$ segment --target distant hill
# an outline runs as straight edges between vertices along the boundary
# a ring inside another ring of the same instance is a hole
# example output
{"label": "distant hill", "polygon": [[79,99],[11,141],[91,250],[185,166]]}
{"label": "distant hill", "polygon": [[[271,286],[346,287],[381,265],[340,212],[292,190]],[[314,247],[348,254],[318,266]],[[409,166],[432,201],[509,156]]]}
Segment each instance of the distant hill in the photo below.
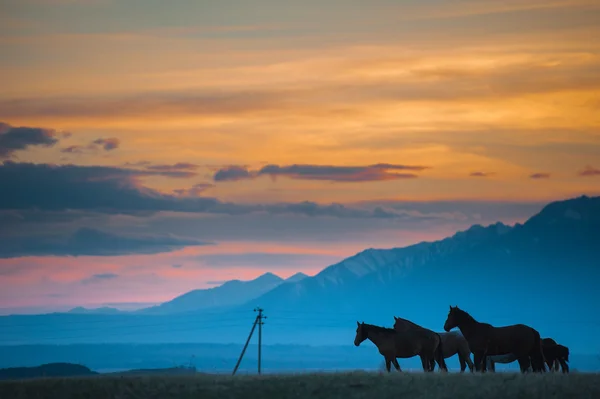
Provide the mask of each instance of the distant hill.
{"label": "distant hill", "polygon": [[87,376],[96,375],[97,373],[84,366],[70,363],[50,363],[35,367],[20,367],[0,369],[0,380],[13,380],[37,378],[48,377],[64,377]]}
{"label": "distant hill", "polygon": [[115,308],[107,307],[103,307],[90,309],[83,307],[77,307],[72,309],[67,313],[76,314],[115,314],[120,312],[120,310]]}
{"label": "distant hill", "polygon": [[310,277],[309,276],[303,273],[299,272],[285,279],[285,282],[295,283],[305,279],[306,278]]}
{"label": "distant hill", "polygon": [[162,368],[134,369],[130,370],[116,372],[104,373],[102,374],[122,376],[139,375],[190,375],[197,374],[196,368],[192,367],[178,366],[180,367]]}
{"label": "distant hill", "polygon": [[170,314],[179,313],[217,308],[224,308],[242,304],[247,301],[257,297],[271,290],[286,281],[272,273],[266,273],[253,280],[249,281],[244,281],[236,280],[228,281],[217,287],[206,289],[199,289],[188,292],[169,301],[156,306],[139,310],[135,313],[146,314]]}

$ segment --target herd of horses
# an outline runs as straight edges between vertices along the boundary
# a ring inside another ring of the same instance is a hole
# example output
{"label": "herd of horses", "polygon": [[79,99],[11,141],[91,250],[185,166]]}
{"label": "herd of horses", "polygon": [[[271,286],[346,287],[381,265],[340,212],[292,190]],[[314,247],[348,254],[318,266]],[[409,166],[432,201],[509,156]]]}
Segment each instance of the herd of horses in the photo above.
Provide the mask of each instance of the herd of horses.
{"label": "herd of horses", "polygon": [[[463,373],[468,365],[471,372],[476,371],[480,372],[495,371],[495,363],[510,363],[518,360],[521,372],[546,372],[546,363],[550,371],[559,371],[559,364],[563,373],[569,373],[569,348],[558,344],[551,338],[542,339],[538,331],[529,326],[521,324],[499,327],[477,321],[464,310],[451,306],[444,327],[445,332],[435,332],[405,319],[394,316],[395,322],[392,329],[358,322],[354,344],[358,346],[367,339],[374,343],[385,360],[386,368],[390,373],[392,363],[397,371],[402,371],[396,358],[410,358],[419,355],[424,372],[434,372],[436,362],[441,371],[448,371],[445,359],[457,354]],[[473,352],[473,362],[469,356]],[[457,327],[459,331],[450,331]]]}

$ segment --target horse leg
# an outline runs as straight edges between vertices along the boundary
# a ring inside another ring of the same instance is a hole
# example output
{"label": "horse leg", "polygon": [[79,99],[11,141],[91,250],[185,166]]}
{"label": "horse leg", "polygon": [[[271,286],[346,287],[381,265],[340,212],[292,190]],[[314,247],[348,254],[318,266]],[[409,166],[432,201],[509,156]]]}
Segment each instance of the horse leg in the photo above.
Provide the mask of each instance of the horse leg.
{"label": "horse leg", "polygon": [[434,372],[435,368],[436,363],[434,359],[431,359],[430,362],[430,371]]}
{"label": "horse leg", "polygon": [[422,365],[424,372],[431,372],[430,362],[431,360],[423,355],[421,355],[423,354],[419,355],[422,363]]}
{"label": "horse leg", "polygon": [[386,368],[387,372],[389,373],[391,370],[391,362],[392,362],[390,358],[386,356],[385,358]]}
{"label": "horse leg", "polygon": [[395,357],[392,361],[395,368],[398,372],[402,372],[401,368],[396,358]]}
{"label": "horse leg", "polygon": [[470,370],[470,372],[473,372],[474,370],[474,365],[472,361],[471,362],[470,352],[470,351],[465,353],[465,359]]}
{"label": "horse leg", "polygon": [[482,356],[481,357],[481,372],[483,373],[487,372],[487,363],[488,355],[484,352]]}
{"label": "horse leg", "polygon": [[549,371],[555,371],[556,361],[556,359],[552,360],[554,359],[549,358],[545,358],[545,362],[548,367]]}
{"label": "horse leg", "polygon": [[569,373],[569,367],[567,363],[563,358],[559,358],[558,360],[560,363],[561,368],[563,373]]}
{"label": "horse leg", "polygon": [[528,370],[531,364],[529,357],[528,356],[526,357],[519,357],[517,360],[519,364],[521,372],[525,374]]}
{"label": "horse leg", "polygon": [[474,360],[475,370],[479,372],[482,371],[482,353],[480,352],[475,352],[473,353],[474,357]]}
{"label": "horse leg", "polygon": [[492,358],[488,356],[486,360],[486,365],[490,372],[495,372],[495,362]]}
{"label": "horse leg", "polygon": [[459,371],[463,374],[466,368],[466,362],[462,354],[462,353],[459,352],[457,353],[460,365],[461,371]]}

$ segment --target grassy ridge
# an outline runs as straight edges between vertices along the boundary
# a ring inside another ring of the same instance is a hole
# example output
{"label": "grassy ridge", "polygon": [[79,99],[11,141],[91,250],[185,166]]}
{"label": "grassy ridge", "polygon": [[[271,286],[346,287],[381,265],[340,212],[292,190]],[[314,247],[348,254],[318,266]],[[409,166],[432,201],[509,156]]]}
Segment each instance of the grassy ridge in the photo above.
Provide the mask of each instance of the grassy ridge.
{"label": "grassy ridge", "polygon": [[104,399],[148,398],[173,399],[183,399],[200,398],[204,399],[255,398],[269,399],[300,398],[346,399],[363,398],[469,399],[474,398],[497,399],[514,398],[542,398],[546,399],[561,398],[600,398],[600,374],[575,373],[568,375],[548,373],[542,375],[511,373],[481,374],[401,373],[383,374],[360,372],[351,373],[287,375],[241,376],[234,377],[211,375],[185,376],[89,377],[83,378],[43,379],[0,383],[0,398],[22,399],[37,398],[69,399],[73,398]]}

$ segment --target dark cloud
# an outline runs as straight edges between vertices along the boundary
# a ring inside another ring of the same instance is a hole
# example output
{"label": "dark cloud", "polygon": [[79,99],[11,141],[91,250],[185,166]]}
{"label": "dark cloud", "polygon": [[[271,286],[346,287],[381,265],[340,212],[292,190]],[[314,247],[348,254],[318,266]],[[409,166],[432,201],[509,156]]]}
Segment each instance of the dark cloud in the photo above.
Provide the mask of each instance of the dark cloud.
{"label": "dark cloud", "polygon": [[215,200],[203,199],[184,204],[176,202],[174,197],[166,196],[152,190],[140,188],[138,179],[145,176],[189,177],[195,175],[190,171],[142,171],[112,167],[17,163],[8,161],[0,165],[0,183],[3,188],[3,194],[0,198],[0,209],[32,209],[36,208],[44,210],[93,209],[112,211],[145,211],[197,209],[215,204]]}
{"label": "dark cloud", "polygon": [[0,258],[8,258],[28,256],[112,256],[131,254],[151,254],[163,252],[169,252],[187,246],[209,245],[212,243],[191,239],[185,239],[167,235],[143,235],[119,235],[91,228],[81,228],[70,234],[66,234],[58,232],[35,235],[34,233],[23,236],[15,235],[2,236],[3,244],[0,248]]}
{"label": "dark cloud", "polygon": [[231,166],[218,170],[212,178],[216,181],[220,181],[250,179],[264,175],[268,175],[272,177],[284,176],[295,179],[316,180],[323,180],[339,182],[351,182],[376,181],[411,178],[419,177],[413,173],[400,173],[394,172],[399,170],[416,171],[421,171],[429,167],[423,166],[404,165],[386,164],[382,163],[373,165],[361,166],[343,166],[321,165],[297,164],[286,166],[281,166],[272,164],[264,166],[260,170],[252,171],[243,166]]}
{"label": "dark cloud", "polygon": [[57,134],[54,130],[35,127],[15,127],[0,121],[0,158],[10,158],[17,150],[23,150],[30,146],[37,146],[50,147],[55,145],[58,141]]}
{"label": "dark cloud", "polygon": [[[18,163],[8,161],[0,165],[0,183],[3,189],[3,194],[0,198],[0,210],[9,211],[30,211],[34,210],[56,212],[68,210],[112,214],[147,214],[163,211],[240,215],[252,213],[265,213],[274,215],[291,214],[310,216],[324,216],[340,218],[382,218],[406,220],[416,217],[403,212],[379,206],[371,208],[353,208],[337,203],[324,205],[308,201],[295,203],[247,204],[221,202],[215,198],[192,196],[179,196],[164,194],[142,186],[139,181],[140,177],[157,175],[176,177],[188,176],[189,171],[151,171],[112,167]],[[12,217],[20,217],[19,212],[13,213]]]}
{"label": "dark cloud", "polygon": [[125,166],[129,166],[140,167],[152,165],[153,164],[149,161],[139,161],[137,162],[127,162],[123,165]]}
{"label": "dark cloud", "polygon": [[101,146],[105,151],[110,151],[118,148],[120,144],[120,140],[117,138],[111,137],[113,138],[100,138],[92,142],[93,144]]}
{"label": "dark cloud", "polygon": [[173,192],[179,196],[188,196],[195,197],[199,196],[207,190],[211,188],[215,187],[215,185],[210,183],[200,183],[195,185],[188,189],[175,189]]}
{"label": "dark cloud", "polygon": [[495,172],[486,172],[476,171],[478,172],[473,172],[468,176],[475,177],[489,177],[495,175]]}
{"label": "dark cloud", "polygon": [[73,154],[80,154],[84,152],[84,150],[88,147],[86,147],[79,145],[72,145],[61,149],[60,152],[64,153]]}
{"label": "dark cloud", "polygon": [[235,181],[239,180],[250,179],[254,177],[245,166],[238,166],[235,165],[231,166],[227,166],[218,170],[214,175],[213,178],[214,181]]}
{"label": "dark cloud", "polygon": [[83,284],[90,284],[97,283],[102,281],[111,280],[115,279],[119,277],[119,275],[114,273],[103,273],[101,274],[96,274],[91,276],[91,277],[81,280],[82,285]]}
{"label": "dark cloud", "polygon": [[175,163],[177,164],[169,165],[146,165],[146,170],[162,171],[185,170],[194,170],[198,169],[199,166],[194,164],[188,163]]}
{"label": "dark cloud", "polygon": [[597,169],[589,165],[587,165],[583,170],[579,172],[579,176],[585,177],[596,176],[600,176],[600,169]]}
{"label": "dark cloud", "polygon": [[106,151],[110,151],[118,148],[120,143],[119,139],[115,138],[109,138],[105,139],[102,138],[94,140],[87,145],[72,145],[59,150],[63,153],[72,154],[83,154],[87,152],[93,153],[97,153],[101,149]]}
{"label": "dark cloud", "polygon": [[547,179],[551,177],[552,176],[548,173],[544,173],[540,172],[539,173],[535,173],[530,175],[529,178],[534,179]]}

